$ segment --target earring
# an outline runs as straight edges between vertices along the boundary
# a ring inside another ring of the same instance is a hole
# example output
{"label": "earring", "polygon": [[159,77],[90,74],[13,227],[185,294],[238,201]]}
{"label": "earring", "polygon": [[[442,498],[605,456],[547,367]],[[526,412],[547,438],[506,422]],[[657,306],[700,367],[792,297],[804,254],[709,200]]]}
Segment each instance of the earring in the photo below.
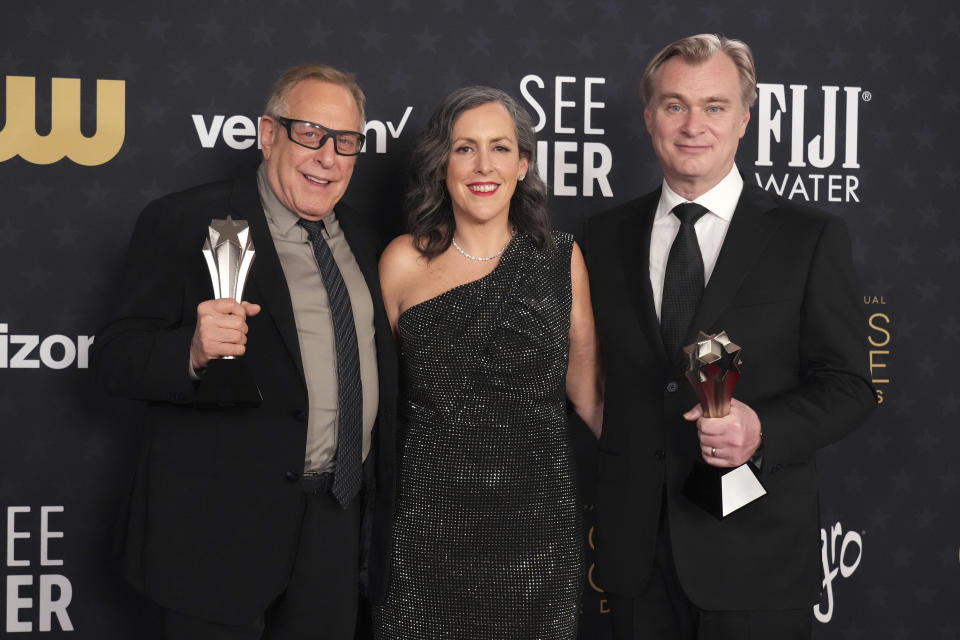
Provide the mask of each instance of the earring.
{"label": "earring", "polygon": [[518,181],[523,181],[525,177],[526,174],[521,174],[518,179],[520,180]]}

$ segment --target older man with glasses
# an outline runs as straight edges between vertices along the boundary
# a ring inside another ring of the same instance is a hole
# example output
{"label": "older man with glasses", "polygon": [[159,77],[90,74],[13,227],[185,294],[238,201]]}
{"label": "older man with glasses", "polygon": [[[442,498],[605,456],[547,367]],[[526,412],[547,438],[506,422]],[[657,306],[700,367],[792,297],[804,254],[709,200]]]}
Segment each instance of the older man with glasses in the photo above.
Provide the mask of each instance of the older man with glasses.
{"label": "older man with glasses", "polygon": [[[378,238],[355,211],[340,203],[364,142],[364,95],[352,76],[322,64],[291,68],[277,81],[260,125],[263,160],[256,173],[166,196],[148,205],[136,224],[113,317],[97,338],[92,367],[102,385],[113,395],[146,401],[144,442],[125,517],[121,548],[124,575],[133,585],[164,608],[165,637],[178,639],[353,638],[360,582],[366,582],[373,600],[384,592],[383,552],[390,530],[397,371],[377,275]],[[201,249],[210,221],[229,219],[247,225],[256,255],[242,300],[216,298]],[[213,363],[240,357],[262,400],[239,405]],[[361,544],[361,530],[373,532],[367,544]]]}

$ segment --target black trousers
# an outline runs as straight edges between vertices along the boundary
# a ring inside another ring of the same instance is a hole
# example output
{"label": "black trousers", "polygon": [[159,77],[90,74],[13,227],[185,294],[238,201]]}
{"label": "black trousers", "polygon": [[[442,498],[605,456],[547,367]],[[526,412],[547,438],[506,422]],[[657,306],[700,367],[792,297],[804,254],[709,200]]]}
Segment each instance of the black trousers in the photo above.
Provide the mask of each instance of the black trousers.
{"label": "black trousers", "polygon": [[359,584],[359,547],[362,497],[357,498],[344,510],[329,493],[304,493],[303,497],[303,512],[297,554],[287,586],[251,626],[246,627],[220,624],[168,610],[164,614],[164,637],[169,640],[353,640],[356,622]]}
{"label": "black trousers", "polygon": [[657,542],[654,567],[647,585],[637,598],[608,593],[613,640],[810,640],[812,633],[812,608],[771,611],[709,611],[700,609],[689,600],[683,590],[676,571],[670,539],[664,497]]}

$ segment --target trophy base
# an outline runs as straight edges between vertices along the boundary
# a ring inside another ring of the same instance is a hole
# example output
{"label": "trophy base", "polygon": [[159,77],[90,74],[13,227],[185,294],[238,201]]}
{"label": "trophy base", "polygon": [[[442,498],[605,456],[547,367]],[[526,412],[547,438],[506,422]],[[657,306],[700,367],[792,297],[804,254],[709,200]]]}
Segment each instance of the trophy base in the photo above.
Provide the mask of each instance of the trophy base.
{"label": "trophy base", "polygon": [[209,361],[195,397],[195,405],[202,408],[245,407],[259,407],[262,402],[262,396],[245,363],[242,358],[217,358]]}
{"label": "trophy base", "polygon": [[758,470],[750,462],[735,468],[720,468],[711,466],[698,459],[683,486],[683,494],[692,502],[718,519],[722,519],[737,510],[767,494],[760,481]]}

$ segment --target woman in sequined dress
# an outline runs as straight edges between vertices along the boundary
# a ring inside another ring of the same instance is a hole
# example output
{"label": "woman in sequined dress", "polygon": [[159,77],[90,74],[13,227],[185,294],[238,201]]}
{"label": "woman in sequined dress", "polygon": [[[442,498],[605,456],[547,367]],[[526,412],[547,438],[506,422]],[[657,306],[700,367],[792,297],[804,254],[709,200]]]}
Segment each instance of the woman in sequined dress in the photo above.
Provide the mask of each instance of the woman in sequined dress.
{"label": "woman in sequined dress", "polygon": [[486,87],[468,87],[451,93],[436,110],[413,156],[413,179],[407,198],[410,233],[391,242],[379,263],[383,296],[400,349],[403,379],[397,504],[387,599],[372,612],[375,635],[380,640],[452,638],[570,640],[575,639],[583,567],[583,544],[574,459],[567,431],[567,400],[597,435],[602,414],[600,373],[586,270],[580,250],[570,235],[550,231],[546,210],[546,188],[535,169],[535,139],[529,116],[508,94]]}

